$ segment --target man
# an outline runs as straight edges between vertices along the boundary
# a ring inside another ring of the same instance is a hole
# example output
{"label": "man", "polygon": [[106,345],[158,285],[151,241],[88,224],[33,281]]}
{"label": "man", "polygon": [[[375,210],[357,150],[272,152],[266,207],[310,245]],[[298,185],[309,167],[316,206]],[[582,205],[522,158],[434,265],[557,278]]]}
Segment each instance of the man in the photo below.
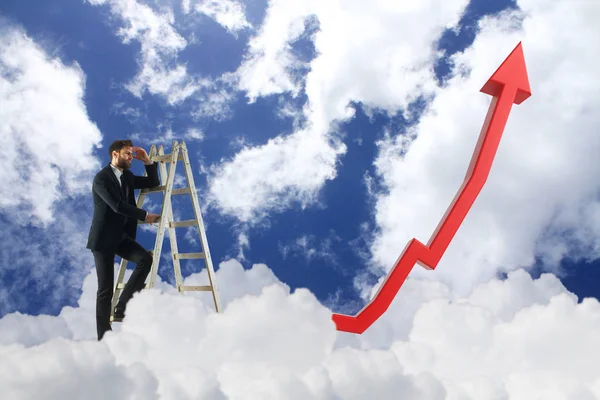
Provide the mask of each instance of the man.
{"label": "man", "polygon": [[[112,330],[110,323],[111,302],[113,294],[114,278],[114,259],[116,255],[137,264],[120,297],[114,311],[115,318],[124,318],[126,305],[135,293],[143,289],[153,261],[152,255],[136,241],[137,221],[157,222],[161,216],[137,208],[133,189],[149,188],[159,186],[158,165],[152,162],[144,149],[133,145],[132,140],[116,140],[108,149],[112,161],[94,176],[92,189],[94,208],[93,218],[86,247],[92,251],[96,267],[98,282],[96,309],[96,317],[98,341],[102,339],[106,331]],[[143,161],[148,177],[134,175],[129,169],[133,158]]]}

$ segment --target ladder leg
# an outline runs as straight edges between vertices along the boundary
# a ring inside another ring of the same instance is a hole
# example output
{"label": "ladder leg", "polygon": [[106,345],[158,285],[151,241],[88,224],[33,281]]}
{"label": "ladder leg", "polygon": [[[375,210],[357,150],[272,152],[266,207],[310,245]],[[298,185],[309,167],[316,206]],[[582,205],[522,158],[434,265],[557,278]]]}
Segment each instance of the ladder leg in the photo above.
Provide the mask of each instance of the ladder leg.
{"label": "ladder leg", "polygon": [[172,258],[175,276],[176,286],[179,292],[182,283],[182,277],[180,263],[179,259],[175,255],[179,252],[175,233],[175,229],[170,224],[173,220],[172,206],[170,206],[168,210],[168,214],[169,226],[168,228],[170,243],[172,251]]}
{"label": "ladder leg", "polygon": [[[180,264],[179,260],[175,255],[179,253],[178,248],[175,230],[171,223],[174,222],[173,213],[172,198],[167,209],[167,224],[168,228],[172,259],[174,270],[175,279],[176,285],[177,290],[179,291],[182,284],[182,278]],[[161,177],[163,182],[166,182],[168,178],[166,167],[162,162],[160,166]],[[164,151],[162,146],[160,146],[159,155],[164,155]]]}
{"label": "ladder leg", "polygon": [[216,284],[215,273],[213,269],[213,266],[205,231],[203,221],[193,177],[186,145],[184,141],[181,144],[181,149],[183,157],[186,176],[189,183],[190,190],[190,194],[197,223],[202,248],[205,256],[205,260],[212,293],[216,312],[220,312],[220,303],[218,289]]}
{"label": "ladder leg", "polygon": [[171,162],[168,175],[163,202],[161,209],[160,220],[154,248],[153,261],[150,273],[150,278],[146,286],[147,288],[151,288],[155,285],[162,247],[163,243],[167,210],[169,210],[176,165],[177,159],[179,155],[179,146],[175,140],[173,147],[173,150],[171,156]]}

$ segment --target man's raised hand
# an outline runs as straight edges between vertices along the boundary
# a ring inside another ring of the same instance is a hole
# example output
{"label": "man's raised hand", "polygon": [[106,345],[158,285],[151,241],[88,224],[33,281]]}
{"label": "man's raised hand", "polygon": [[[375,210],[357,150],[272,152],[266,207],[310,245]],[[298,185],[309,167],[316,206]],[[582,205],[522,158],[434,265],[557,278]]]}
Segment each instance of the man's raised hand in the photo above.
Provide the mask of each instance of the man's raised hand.
{"label": "man's raised hand", "polygon": [[145,164],[150,164],[151,162],[149,157],[147,153],[142,147],[134,146],[133,147],[133,158],[140,160]]}

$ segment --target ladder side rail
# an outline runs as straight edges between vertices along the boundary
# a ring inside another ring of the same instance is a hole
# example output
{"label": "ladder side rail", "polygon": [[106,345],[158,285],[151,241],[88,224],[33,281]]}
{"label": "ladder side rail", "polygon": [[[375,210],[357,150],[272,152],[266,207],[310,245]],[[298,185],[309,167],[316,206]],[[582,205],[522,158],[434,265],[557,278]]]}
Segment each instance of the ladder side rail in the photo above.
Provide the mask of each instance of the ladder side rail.
{"label": "ladder side rail", "polygon": [[195,218],[198,224],[198,231],[200,238],[206,264],[210,285],[213,288],[212,293],[215,307],[217,314],[221,309],[218,290],[216,283],[215,274],[213,267],[212,261],[206,236],[204,225],[197,194],[186,145],[184,141],[182,141],[181,146],[183,162],[184,162],[185,172],[188,182]]}
{"label": "ladder side rail", "polygon": [[[172,201],[172,197],[171,197],[167,211],[167,224],[168,228],[171,251],[171,255],[173,263],[176,287],[179,292],[182,285],[182,278],[181,271],[180,262],[176,255],[178,252],[178,247],[176,235],[176,231],[172,223],[174,222],[173,213]],[[163,161],[160,165],[160,172],[164,182],[168,181],[168,175],[166,167]],[[164,150],[162,144],[159,149],[159,154],[164,157]]]}
{"label": "ladder side rail", "polygon": [[156,280],[162,247],[163,243],[166,219],[166,212],[170,206],[171,195],[175,172],[177,159],[179,154],[180,147],[175,140],[173,143],[173,150],[171,156],[171,161],[167,178],[166,187],[164,194],[161,210],[157,236],[156,237],[153,256],[153,260],[150,273],[149,272],[150,278],[145,288],[153,288],[156,282]]}

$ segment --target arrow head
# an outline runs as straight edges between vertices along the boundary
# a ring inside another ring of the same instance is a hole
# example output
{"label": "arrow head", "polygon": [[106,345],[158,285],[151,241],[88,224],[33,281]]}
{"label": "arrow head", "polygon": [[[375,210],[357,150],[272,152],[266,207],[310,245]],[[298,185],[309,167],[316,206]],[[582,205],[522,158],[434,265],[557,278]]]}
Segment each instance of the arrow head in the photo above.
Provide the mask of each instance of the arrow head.
{"label": "arrow head", "polygon": [[531,95],[527,71],[521,43],[521,41],[498,68],[495,72],[482,88],[480,91],[492,96],[499,96],[504,86],[509,85],[516,86],[516,93],[513,103],[520,104]]}

